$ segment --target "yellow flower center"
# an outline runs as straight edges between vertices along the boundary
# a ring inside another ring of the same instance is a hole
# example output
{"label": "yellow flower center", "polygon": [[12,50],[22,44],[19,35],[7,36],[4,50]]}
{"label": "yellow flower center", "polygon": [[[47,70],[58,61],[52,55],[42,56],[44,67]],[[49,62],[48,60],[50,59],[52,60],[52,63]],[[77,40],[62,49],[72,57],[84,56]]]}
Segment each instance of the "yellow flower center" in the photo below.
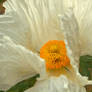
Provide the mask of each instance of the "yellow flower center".
{"label": "yellow flower center", "polygon": [[55,40],[50,40],[52,41],[48,41],[40,50],[40,57],[46,60],[46,66],[47,70],[50,69],[59,69],[63,67],[65,67],[70,64],[70,61],[68,57],[67,56],[66,49],[64,41],[60,40],[61,41]]}

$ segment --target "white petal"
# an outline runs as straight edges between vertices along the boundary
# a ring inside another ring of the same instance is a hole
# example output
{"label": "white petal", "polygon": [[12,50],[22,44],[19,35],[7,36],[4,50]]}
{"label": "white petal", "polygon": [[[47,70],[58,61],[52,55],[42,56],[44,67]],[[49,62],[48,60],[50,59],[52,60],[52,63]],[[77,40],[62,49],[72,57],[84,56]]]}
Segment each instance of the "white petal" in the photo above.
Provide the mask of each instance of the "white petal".
{"label": "white petal", "polygon": [[14,41],[15,42],[27,47],[28,48],[32,48],[37,50],[38,52],[42,46],[49,40],[62,40],[63,38],[63,36],[61,32],[60,31],[60,22],[57,16],[63,12],[63,5],[62,0],[44,0],[13,0],[9,0],[8,2],[7,0],[6,6],[7,10],[6,11],[6,15],[0,18],[1,23],[0,24],[1,28],[2,28],[0,32],[6,33],[5,34],[10,36]]}
{"label": "white petal", "polygon": [[66,11],[67,7],[70,8],[68,7],[73,7],[74,13],[77,19],[79,26],[80,37],[81,45],[80,44],[81,48],[81,53],[79,54],[84,55],[92,55],[92,46],[91,48],[92,44],[92,36],[91,38],[92,30],[92,11],[91,13],[92,9],[92,0],[64,0],[63,2],[64,8]]}
{"label": "white petal", "polygon": [[80,85],[77,84],[68,80],[65,76],[60,76],[59,78],[55,77],[52,77],[46,80],[38,82],[35,86],[31,88],[24,92],[86,92],[85,88],[80,86]]}
{"label": "white petal", "polygon": [[92,46],[91,48],[92,44],[92,36],[91,38],[92,30],[92,11],[91,13],[92,9],[92,1],[90,0],[64,0],[64,6],[68,7],[71,6],[73,7],[75,16],[76,16],[79,26],[80,30],[79,29],[80,35],[80,39],[81,43],[80,47],[81,45],[81,55],[92,55]]}
{"label": "white petal", "polygon": [[89,6],[91,9],[91,0],[80,0],[82,1],[78,0],[63,0],[64,9],[66,10],[67,8],[72,7],[73,7],[74,13],[77,19],[79,24],[83,21],[82,20],[85,16],[86,14],[87,16],[87,11],[89,10]]}
{"label": "white petal", "polygon": [[30,48],[30,44],[31,45],[29,40],[30,36],[30,31],[29,33],[30,28],[29,23],[27,16],[28,16],[27,11],[27,6],[25,1],[23,0],[8,0],[8,1],[4,3],[5,8],[6,6],[6,11],[5,15],[0,16],[0,32],[1,32],[8,36],[12,38],[12,39],[16,44],[20,44],[28,48]]}
{"label": "white petal", "polygon": [[[80,85],[92,84],[92,80],[90,83],[87,78],[88,77],[85,77],[81,76],[79,72],[78,73],[79,69],[79,66],[78,68],[79,62],[80,53],[79,38],[79,34],[78,25],[75,17],[71,8],[62,16],[61,25],[61,29],[62,29],[64,34],[65,40],[67,51],[68,56],[70,60],[72,67],[73,65],[74,71],[70,71],[72,72],[71,77],[72,79],[74,79],[80,83]],[[75,77],[72,78],[73,74],[74,74]]]}
{"label": "white petal", "polygon": [[6,36],[3,36],[1,33],[0,38],[0,89],[5,89],[5,90],[12,86],[13,85],[27,77],[33,76],[32,75],[37,73],[41,73],[41,76],[44,76],[46,74],[45,67],[45,61],[41,59],[40,58],[40,57],[30,51],[29,51],[23,47],[19,45],[15,45],[11,39]]}
{"label": "white petal", "polygon": [[79,63],[80,50],[79,45],[79,31],[77,22],[75,17],[73,13],[73,11],[70,7],[70,9],[68,9],[66,13],[62,16],[61,21],[61,31],[62,29],[64,34],[65,40],[67,51],[67,53],[70,59],[72,65],[75,65],[73,66],[78,67]]}
{"label": "white petal", "polygon": [[[81,54],[84,55],[92,55],[92,11],[91,13],[92,9],[92,1],[90,0],[86,0],[86,2],[83,2],[85,5],[84,11],[81,16],[80,21],[81,19],[80,24],[80,33],[81,47]],[[83,4],[82,7],[84,7]],[[82,0],[82,1],[83,1],[84,0]]]}
{"label": "white petal", "polygon": [[63,36],[60,30],[60,22],[58,16],[60,14],[63,12],[63,7],[62,9],[63,5],[62,0],[57,0],[59,1],[55,0],[54,1],[52,0],[27,0],[28,9],[30,17],[30,31],[32,35],[30,39],[31,39],[32,46],[37,50],[39,51],[42,46],[49,40],[62,40],[63,38]]}

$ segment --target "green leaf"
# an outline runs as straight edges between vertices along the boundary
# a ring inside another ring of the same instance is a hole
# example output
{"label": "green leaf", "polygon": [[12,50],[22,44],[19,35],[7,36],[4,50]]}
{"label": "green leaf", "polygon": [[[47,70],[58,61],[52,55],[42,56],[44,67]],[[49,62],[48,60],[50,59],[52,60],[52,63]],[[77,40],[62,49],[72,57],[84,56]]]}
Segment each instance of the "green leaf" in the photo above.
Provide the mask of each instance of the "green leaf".
{"label": "green leaf", "polygon": [[92,79],[91,72],[92,74],[91,70],[92,72],[92,56],[86,55],[85,56],[81,56],[80,59],[80,72],[83,76],[87,76],[89,79],[90,81]]}
{"label": "green leaf", "polygon": [[32,87],[33,85],[34,87],[35,82],[36,84],[37,79],[39,76],[39,74],[36,75],[28,79],[22,81],[18,83],[12,87],[8,90],[5,92],[23,92],[27,89]]}

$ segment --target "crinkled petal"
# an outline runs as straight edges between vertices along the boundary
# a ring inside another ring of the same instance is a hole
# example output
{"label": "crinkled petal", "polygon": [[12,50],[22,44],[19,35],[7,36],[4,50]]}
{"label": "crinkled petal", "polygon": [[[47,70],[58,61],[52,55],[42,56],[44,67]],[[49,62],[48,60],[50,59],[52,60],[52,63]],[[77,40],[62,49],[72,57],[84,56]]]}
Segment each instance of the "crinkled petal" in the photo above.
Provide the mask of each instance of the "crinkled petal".
{"label": "crinkled petal", "polygon": [[[91,13],[92,9],[92,1],[90,0],[85,0],[87,1],[82,0],[82,2],[80,6],[84,8],[84,12],[82,12],[80,19],[80,34],[81,48],[81,55],[92,55],[92,11]],[[84,5],[82,5],[83,2]],[[79,9],[78,6],[77,8]],[[84,7],[85,5],[85,9]]]}
{"label": "crinkled petal", "polygon": [[38,84],[37,82],[35,86],[31,88],[24,92],[86,92],[85,88],[81,86],[76,84],[77,83],[72,82],[69,80],[64,76],[59,76],[61,77],[56,78],[58,77],[52,77],[46,80],[42,81],[38,81]]}
{"label": "crinkled petal", "polygon": [[27,47],[28,48],[32,48],[33,50],[37,50],[39,53],[40,48],[49,40],[62,40],[63,38],[63,36],[61,32],[60,31],[60,22],[57,16],[63,12],[63,5],[62,0],[44,0],[10,0],[5,3],[6,10],[6,15],[0,18],[0,23],[1,30],[0,32],[2,32],[11,37],[14,41],[16,43],[22,44],[22,45]]}
{"label": "crinkled petal", "polygon": [[1,34],[0,37],[0,89],[4,89],[5,90],[7,89],[18,82],[22,80],[35,74],[40,73],[42,77],[43,76],[46,75],[45,66],[45,61],[42,59],[36,54],[35,54],[32,52],[19,45],[14,44],[12,40],[8,37]]}
{"label": "crinkled petal", "polygon": [[74,11],[74,13],[77,19],[79,26],[80,31],[79,29],[80,35],[80,44],[81,42],[80,47],[81,47],[80,50],[81,48],[81,53],[79,54],[84,55],[92,55],[92,46],[91,48],[92,44],[92,36],[91,38],[92,30],[92,11],[91,13],[92,9],[92,1],[90,0],[64,0],[63,5],[64,3],[64,7],[68,7],[72,6]]}
{"label": "crinkled petal", "polygon": [[31,35],[29,31],[30,29],[29,20],[28,22],[27,6],[25,0],[6,0],[8,1],[4,3],[4,5],[6,8],[6,12],[5,14],[0,16],[0,32],[1,32],[8,36],[12,38],[12,39],[16,44],[20,44],[26,47],[27,48],[31,48],[31,45],[29,40],[30,36]]}
{"label": "crinkled petal", "polygon": [[66,45],[67,51],[67,53],[70,59],[72,65],[74,65],[78,67],[79,63],[80,50],[79,45],[79,30],[77,22],[72,9],[71,7],[70,9],[68,9],[66,13],[62,16],[61,21],[61,30],[63,31]]}
{"label": "crinkled petal", "polygon": [[[89,8],[90,10],[92,3],[91,5],[91,0],[63,0],[64,9],[66,10],[67,8],[72,7],[73,7],[74,13],[76,17],[79,24],[80,24],[85,17],[87,14],[88,16]],[[82,30],[81,29],[81,31],[82,31]]]}
{"label": "crinkled petal", "polygon": [[63,38],[63,36],[60,30],[60,22],[58,16],[60,14],[63,12],[63,5],[62,0],[57,0],[59,1],[55,0],[27,0],[28,9],[30,18],[30,31],[32,35],[30,38],[31,39],[32,47],[36,49],[38,52],[42,46],[49,40],[62,40]]}
{"label": "crinkled petal", "polygon": [[[62,16],[61,21],[61,29],[62,29],[64,34],[66,47],[67,49],[67,53],[70,60],[72,66],[74,70],[72,71],[71,69],[71,74],[72,72],[71,77],[71,78],[76,80],[81,85],[85,85],[89,83],[90,84],[92,84],[92,80],[90,83],[87,79],[87,77],[85,77],[81,76],[79,72],[78,73],[79,69],[78,67],[79,63],[80,50],[79,45],[79,31],[78,33],[79,29],[78,31],[78,25],[75,17],[73,13],[73,11],[71,8]],[[72,75],[76,76],[72,78]]]}

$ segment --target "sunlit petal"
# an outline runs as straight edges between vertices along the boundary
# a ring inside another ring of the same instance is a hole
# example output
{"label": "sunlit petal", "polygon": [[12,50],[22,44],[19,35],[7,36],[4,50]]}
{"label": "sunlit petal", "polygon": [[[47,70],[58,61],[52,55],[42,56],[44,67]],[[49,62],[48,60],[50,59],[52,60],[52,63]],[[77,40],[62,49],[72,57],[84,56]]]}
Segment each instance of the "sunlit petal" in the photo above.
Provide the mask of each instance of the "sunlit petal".
{"label": "sunlit petal", "polygon": [[79,45],[79,30],[77,22],[75,17],[73,13],[73,11],[70,7],[70,9],[68,9],[66,13],[62,16],[61,21],[61,30],[63,30],[65,40],[67,51],[67,53],[70,58],[71,64],[75,65],[77,68],[79,64],[79,58],[80,54],[79,50],[80,52]]}
{"label": "sunlit petal", "polygon": [[37,73],[38,73],[42,74],[40,76],[44,75],[45,73],[46,75],[45,69],[45,65],[44,60],[40,59],[40,57],[30,51],[29,51],[23,47],[19,45],[15,45],[9,37],[5,36],[4,37],[1,33],[0,38],[0,89],[7,89],[18,82],[24,79],[25,78],[29,77]]}
{"label": "sunlit petal", "polygon": [[31,88],[24,92],[86,92],[85,88],[84,88],[80,86],[75,83],[74,83],[69,80],[64,76],[61,76],[57,78],[53,77],[50,78],[44,81],[41,81],[37,83],[36,84],[33,88]]}
{"label": "sunlit petal", "polygon": [[[82,85],[85,85],[89,83],[89,82],[86,77],[82,77],[78,71],[79,71],[79,66],[78,68],[79,64],[80,51],[79,38],[79,31],[77,22],[75,17],[73,13],[73,11],[71,8],[62,16],[61,21],[61,29],[62,29],[64,34],[65,40],[67,51],[68,56],[70,59],[71,65],[72,65],[74,69],[73,74],[76,76],[74,78],[78,81],[80,81],[78,82]],[[72,74],[71,77],[72,79]]]}
{"label": "sunlit petal", "polygon": [[80,39],[81,46],[80,50],[81,48],[81,53],[79,54],[84,55],[88,55],[86,54],[92,55],[92,47],[91,49],[92,44],[92,40],[91,36],[92,32],[92,11],[91,13],[92,9],[92,1],[90,0],[64,0],[63,4],[64,2],[64,7],[67,7],[65,8],[69,7],[73,7],[74,13],[77,19],[79,25]]}
{"label": "sunlit petal", "polygon": [[1,32],[8,36],[12,38],[12,39],[16,44],[20,44],[26,47],[26,48],[30,48],[31,45],[29,39],[30,35],[31,35],[29,31],[30,29],[28,18],[27,15],[28,17],[27,10],[27,6],[25,1],[22,2],[22,0],[7,0],[7,2],[5,2],[4,6],[6,7],[6,11],[5,15],[0,16],[0,32]]}
{"label": "sunlit petal", "polygon": [[[92,9],[92,1],[91,0],[87,0],[85,3],[84,1],[85,7],[84,11],[81,15],[80,21],[81,19],[80,24],[80,33],[81,47],[81,54],[84,55],[92,55],[92,34],[91,36],[92,32],[92,11],[91,13]],[[82,7],[84,6],[83,4]],[[82,1],[83,1],[84,0],[82,0]]]}
{"label": "sunlit petal", "polygon": [[55,39],[53,40],[59,40],[63,39],[63,36],[60,30],[60,22],[58,16],[60,14],[63,12],[63,7],[62,9],[63,5],[62,0],[57,0],[59,1],[55,0],[54,1],[52,0],[28,0],[27,2],[29,14],[30,16],[30,31],[32,35],[30,39],[31,39],[32,47],[36,49],[38,52],[40,49],[47,41]]}

